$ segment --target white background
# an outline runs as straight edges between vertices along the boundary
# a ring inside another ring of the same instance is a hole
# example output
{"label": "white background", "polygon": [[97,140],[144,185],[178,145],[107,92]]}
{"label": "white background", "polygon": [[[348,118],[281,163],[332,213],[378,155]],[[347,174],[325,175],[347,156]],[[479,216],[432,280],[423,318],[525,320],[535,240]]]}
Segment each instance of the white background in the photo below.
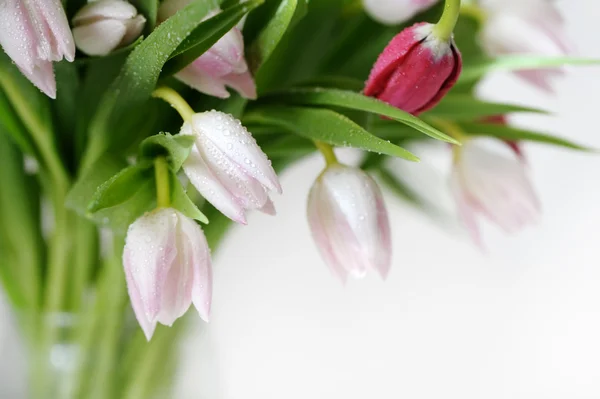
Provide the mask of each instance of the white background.
{"label": "white background", "polygon": [[[185,350],[178,381],[177,399],[335,399],[393,398],[422,399],[454,398],[467,399],[600,399],[600,157],[538,145],[526,147],[534,181],[543,202],[544,213],[541,225],[509,238],[491,226],[484,228],[487,252],[478,251],[456,225],[432,219],[388,195],[386,199],[392,223],[395,257],[391,274],[385,283],[375,274],[342,287],[322,263],[312,243],[305,218],[306,193],[323,164],[317,156],[300,163],[283,175],[284,196],[275,198],[278,216],[251,215],[249,226],[234,229],[215,258],[215,280],[212,319],[208,327],[198,322],[183,345]],[[593,68],[572,68],[566,78],[556,83],[556,96],[544,95],[508,76],[494,77],[482,88],[486,97],[545,107],[558,115],[515,117],[516,123],[549,131],[600,148],[599,113],[600,71]],[[453,209],[445,191],[449,160],[446,146],[424,146],[415,149],[424,161],[418,165],[396,164],[400,173],[406,172],[448,210]],[[595,20],[600,8],[595,0],[571,0],[560,3],[567,19],[569,34],[576,40],[580,55],[600,58],[600,28]],[[10,398],[22,360],[11,344],[14,330],[0,319],[0,398]]]}

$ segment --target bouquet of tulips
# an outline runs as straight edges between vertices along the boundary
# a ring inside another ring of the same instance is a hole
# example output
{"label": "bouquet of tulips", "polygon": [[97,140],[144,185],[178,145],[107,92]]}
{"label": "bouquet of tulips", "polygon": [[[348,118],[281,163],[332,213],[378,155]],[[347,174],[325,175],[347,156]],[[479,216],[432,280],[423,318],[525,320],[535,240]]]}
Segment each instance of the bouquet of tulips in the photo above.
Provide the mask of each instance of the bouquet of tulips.
{"label": "bouquet of tulips", "polygon": [[[271,193],[286,195],[277,174],[296,161],[319,150],[325,165],[307,196],[307,218],[316,246],[333,275],[343,282],[375,270],[385,279],[392,264],[391,231],[381,189],[417,204],[421,201],[389,161],[392,156],[415,163],[420,159],[406,148],[426,139],[454,153],[450,183],[459,215],[474,240],[482,246],[476,218],[481,215],[511,233],[538,219],[541,208],[529,178],[522,146],[529,141],[581,150],[587,149],[566,139],[511,126],[506,115],[515,112],[544,112],[535,108],[485,101],[477,97],[477,82],[495,70],[513,71],[522,82],[550,92],[564,65],[596,62],[573,57],[560,13],[550,0],[355,0],[62,0],[0,0],[0,137],[0,277],[30,355],[30,398],[167,398],[176,352],[173,347],[182,323],[177,321],[193,303],[201,319],[209,320],[212,291],[212,253],[229,226],[245,223],[249,210],[275,216]],[[336,158],[336,147],[353,147],[363,154],[359,164],[345,165]],[[483,136],[501,149],[500,153],[482,145]]]}

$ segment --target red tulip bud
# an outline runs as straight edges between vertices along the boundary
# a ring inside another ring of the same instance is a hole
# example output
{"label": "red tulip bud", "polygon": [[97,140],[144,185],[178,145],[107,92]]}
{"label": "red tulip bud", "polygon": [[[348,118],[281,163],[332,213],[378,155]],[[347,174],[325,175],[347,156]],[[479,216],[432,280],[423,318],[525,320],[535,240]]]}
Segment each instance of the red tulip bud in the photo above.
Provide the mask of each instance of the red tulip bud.
{"label": "red tulip bud", "polygon": [[462,67],[461,55],[452,39],[446,41],[439,39],[433,31],[435,25],[427,23],[418,23],[401,32],[393,38],[380,55],[371,71],[364,90],[365,95],[375,97],[407,112],[416,115],[434,107],[457,81]]}

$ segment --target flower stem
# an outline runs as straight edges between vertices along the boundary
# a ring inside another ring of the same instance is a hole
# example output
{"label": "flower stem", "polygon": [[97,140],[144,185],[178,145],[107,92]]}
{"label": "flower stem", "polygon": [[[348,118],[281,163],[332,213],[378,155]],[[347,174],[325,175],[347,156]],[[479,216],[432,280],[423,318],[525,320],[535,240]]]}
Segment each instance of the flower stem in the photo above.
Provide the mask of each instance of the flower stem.
{"label": "flower stem", "polygon": [[445,119],[439,118],[427,118],[427,122],[459,141],[462,145],[453,145],[453,157],[455,162],[459,161],[462,151],[462,146],[469,138],[460,126],[453,122]]}
{"label": "flower stem", "polygon": [[333,150],[332,146],[326,143],[319,141],[314,141],[315,145],[320,152],[321,152],[325,159],[327,165],[329,166],[338,163],[338,160]]}
{"label": "flower stem", "polygon": [[463,4],[460,9],[460,13],[462,16],[469,17],[475,20],[481,25],[485,24],[488,16],[484,10],[479,6],[475,4]]}
{"label": "flower stem", "polygon": [[445,41],[449,41],[451,38],[460,13],[461,7],[461,0],[445,0],[445,4],[443,13],[440,19],[436,25],[433,30],[433,34],[440,40]]}
{"label": "flower stem", "polygon": [[171,88],[166,86],[162,86],[154,90],[152,94],[153,97],[162,99],[171,105],[180,115],[184,121],[189,122],[194,114],[193,110],[181,95]]}
{"label": "flower stem", "polygon": [[170,181],[169,170],[167,162],[165,157],[161,156],[156,158],[154,162],[155,164],[155,173],[157,196],[157,206],[160,208],[166,208],[170,206]]}

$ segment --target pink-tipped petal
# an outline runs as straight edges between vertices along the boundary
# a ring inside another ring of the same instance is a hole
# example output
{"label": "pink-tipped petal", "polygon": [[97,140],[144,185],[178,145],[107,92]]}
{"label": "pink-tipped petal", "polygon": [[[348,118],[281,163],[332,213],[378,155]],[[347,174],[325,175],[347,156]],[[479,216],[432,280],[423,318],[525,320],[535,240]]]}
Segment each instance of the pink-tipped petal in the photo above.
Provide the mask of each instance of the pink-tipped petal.
{"label": "pink-tipped petal", "polygon": [[232,74],[224,77],[224,81],[226,85],[232,88],[240,94],[244,98],[253,100],[257,98],[257,94],[255,82],[252,76],[248,70],[244,72],[239,74]]}
{"label": "pink-tipped petal", "polygon": [[157,321],[150,322],[145,311],[140,292],[132,275],[132,270],[135,266],[126,247],[123,254],[123,261],[128,291],[132,307],[137,320],[145,335],[147,341],[150,341],[156,327]]}
{"label": "pink-tipped petal", "polygon": [[276,215],[276,210],[274,205],[271,199],[269,198],[267,198],[267,200],[264,205],[260,208],[259,207],[259,211],[269,215],[274,216]]}
{"label": "pink-tipped petal", "polygon": [[[381,193],[375,182],[364,172],[358,169],[340,165],[334,165],[328,167],[315,183],[309,196],[308,215],[314,238],[324,258],[337,275],[350,275],[356,278],[361,278],[370,270],[378,271],[384,278],[388,275],[391,259],[391,245],[389,223]],[[345,273],[339,273],[342,268]]]}
{"label": "pink-tipped petal", "polygon": [[335,255],[323,223],[323,219],[327,216],[318,208],[323,205],[320,199],[322,198],[320,182],[316,181],[309,194],[307,212],[307,216],[313,239],[322,257],[332,273],[345,285],[348,275],[347,271],[339,262]]}
{"label": "pink-tipped petal", "polygon": [[[235,221],[242,224],[246,224],[245,211],[233,194],[229,192],[213,173],[207,165],[198,149],[195,146],[183,165],[184,172],[194,186],[202,196],[226,216]],[[183,134],[186,125],[183,126],[182,133]]]}
{"label": "pink-tipped petal", "polygon": [[39,89],[50,98],[55,99],[56,97],[56,82],[52,62],[48,61],[41,61],[30,71],[19,68],[22,73],[26,77]]}
{"label": "pink-tipped petal", "polygon": [[212,290],[212,274],[208,244],[198,224],[175,209],[169,208],[160,208],[137,219],[128,230],[123,256],[123,262],[131,303],[136,317],[148,340],[152,337],[157,322],[169,326],[185,313],[193,302],[204,320],[208,319]]}
{"label": "pink-tipped petal", "polygon": [[24,2],[30,2],[32,13],[33,24],[37,26],[39,42],[44,51],[48,51],[47,56],[40,54],[41,58],[46,60],[59,61],[64,58],[68,61],[73,62],[75,55],[75,46],[67,18],[60,0],[20,0]]}
{"label": "pink-tipped petal", "polygon": [[[538,221],[541,209],[539,201],[526,172],[526,164],[513,152],[509,158],[487,150],[478,144],[477,140],[472,140],[463,145],[458,163],[454,167],[452,182],[454,195],[459,206],[459,210],[468,227],[473,231],[474,213],[481,213],[505,231],[511,233],[517,232],[527,225],[534,224]],[[480,242],[479,234],[473,234],[476,241]]]}
{"label": "pink-tipped petal", "polygon": [[194,130],[199,134],[204,135],[213,143],[230,159],[234,162],[247,174],[251,176],[270,189],[281,193],[281,186],[275,172],[272,167],[270,162],[264,153],[257,144],[256,141],[240,121],[236,119],[232,116],[219,111],[210,111],[202,113],[195,114],[192,121]]}
{"label": "pink-tipped petal", "polygon": [[193,274],[191,295],[192,301],[200,316],[204,321],[208,322],[210,314],[212,295],[212,268],[209,248],[204,234],[196,222],[188,219],[184,219],[181,224],[182,231],[188,238],[190,245],[188,249],[188,254],[189,260]]}
{"label": "pink-tipped petal", "polygon": [[225,86],[225,84],[221,79],[212,77],[212,76],[197,68],[197,66],[193,63],[188,66],[177,73],[175,77],[192,88],[198,91],[212,96],[225,99],[231,97]]}
{"label": "pink-tipped petal", "polygon": [[0,45],[27,78],[51,98],[56,98],[56,85],[51,62],[60,60],[64,58],[73,62],[75,51],[73,38],[60,0],[4,0],[0,5]]}

